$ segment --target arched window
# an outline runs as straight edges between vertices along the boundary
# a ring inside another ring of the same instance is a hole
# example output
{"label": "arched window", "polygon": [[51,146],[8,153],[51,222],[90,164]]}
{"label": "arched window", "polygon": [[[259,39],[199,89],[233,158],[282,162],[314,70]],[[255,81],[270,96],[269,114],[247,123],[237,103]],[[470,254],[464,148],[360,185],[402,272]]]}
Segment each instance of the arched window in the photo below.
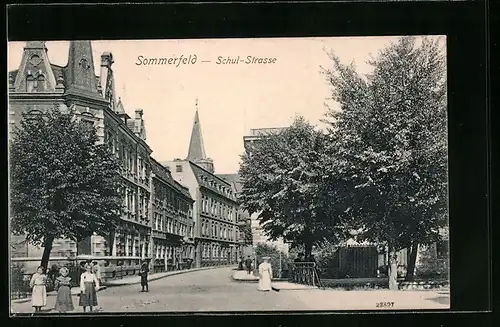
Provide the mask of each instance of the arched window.
{"label": "arched window", "polygon": [[46,87],[45,86],[45,76],[43,75],[39,75],[37,79],[37,91],[45,91]]}
{"label": "arched window", "polygon": [[26,91],[29,92],[36,92],[37,86],[37,82],[35,78],[31,75],[28,75],[26,78]]}

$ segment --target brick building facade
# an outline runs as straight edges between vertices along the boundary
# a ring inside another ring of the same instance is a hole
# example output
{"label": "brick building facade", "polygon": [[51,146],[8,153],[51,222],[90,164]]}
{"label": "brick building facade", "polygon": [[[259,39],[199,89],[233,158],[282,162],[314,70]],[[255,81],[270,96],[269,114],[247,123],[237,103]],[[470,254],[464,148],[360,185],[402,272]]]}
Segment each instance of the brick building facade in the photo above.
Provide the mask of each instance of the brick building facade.
{"label": "brick building facade", "polygon": [[[168,171],[163,171],[151,157],[152,150],[146,142],[146,132],[142,109],[135,109],[133,118],[128,115],[121,100],[116,96],[112,65],[114,61],[111,53],[103,53],[100,59],[100,76],[96,76],[91,41],[70,41],[67,66],[61,66],[50,63],[45,41],[28,41],[25,47],[19,69],[9,72],[9,131],[19,124],[23,113],[38,114],[55,107],[62,111],[74,110],[76,118],[95,127],[100,141],[107,144],[110,150],[120,161],[122,182],[120,192],[123,198],[123,209],[121,215],[121,223],[115,231],[109,235],[95,235],[76,244],[73,240],[55,240],[51,256],[70,258],[85,255],[111,266],[119,264],[134,265],[145,259],[162,259],[167,266],[169,258],[180,257],[182,250],[177,250],[189,242],[189,229],[194,226],[190,215],[193,200],[189,196],[187,190],[172,179]],[[40,257],[43,249],[30,246],[23,243],[22,237],[11,237],[12,256],[29,258]],[[166,216],[174,227],[166,230],[157,226],[158,216],[163,223]],[[169,189],[169,198],[164,197],[164,189]],[[184,241],[184,236],[188,236],[188,240]]]}

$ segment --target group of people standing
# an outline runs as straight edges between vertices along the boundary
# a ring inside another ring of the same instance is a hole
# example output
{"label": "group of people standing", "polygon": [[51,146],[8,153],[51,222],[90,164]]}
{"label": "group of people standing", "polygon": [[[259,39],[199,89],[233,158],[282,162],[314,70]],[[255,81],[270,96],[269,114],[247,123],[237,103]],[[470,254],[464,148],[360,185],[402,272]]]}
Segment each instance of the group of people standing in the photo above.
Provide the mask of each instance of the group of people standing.
{"label": "group of people standing", "polygon": [[[101,280],[99,266],[97,262],[89,263],[82,264],[83,271],[80,276],[80,280],[79,287],[80,287],[79,306],[83,307],[83,311],[86,312],[87,306],[91,312],[98,304],[96,292],[99,290]],[[74,306],[71,294],[71,284],[72,279],[69,275],[69,270],[66,266],[59,269],[59,275],[53,280],[54,284],[54,288],[57,292],[56,302],[54,309],[59,312],[63,313],[73,311]],[[30,280],[30,287],[32,290],[32,305],[35,309],[35,312],[40,312],[42,307],[47,305],[47,287],[48,278],[44,267],[40,266]]]}

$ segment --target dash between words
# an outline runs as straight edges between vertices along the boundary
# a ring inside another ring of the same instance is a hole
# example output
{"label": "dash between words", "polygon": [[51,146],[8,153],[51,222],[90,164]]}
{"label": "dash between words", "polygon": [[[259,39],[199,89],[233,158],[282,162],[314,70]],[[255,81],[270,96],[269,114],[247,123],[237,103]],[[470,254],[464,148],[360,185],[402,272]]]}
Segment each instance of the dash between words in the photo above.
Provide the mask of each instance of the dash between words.
{"label": "dash between words", "polygon": [[[139,66],[172,65],[178,68],[181,64],[184,65],[193,65],[198,62],[198,58],[196,54],[191,55],[187,56],[182,55],[178,57],[165,57],[149,58],[139,55],[135,64]],[[219,65],[236,64],[274,64],[277,62],[277,58],[273,57],[262,57],[250,56],[242,57],[238,56],[234,57],[226,56],[218,56],[215,64]],[[200,62],[208,63],[212,63],[212,60],[204,60]]]}

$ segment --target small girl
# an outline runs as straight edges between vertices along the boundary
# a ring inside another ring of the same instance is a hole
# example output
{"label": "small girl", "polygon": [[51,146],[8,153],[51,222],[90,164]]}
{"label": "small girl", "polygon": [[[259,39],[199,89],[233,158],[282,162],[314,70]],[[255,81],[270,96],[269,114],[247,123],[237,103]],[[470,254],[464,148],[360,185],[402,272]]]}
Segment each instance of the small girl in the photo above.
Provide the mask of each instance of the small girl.
{"label": "small girl", "polygon": [[69,272],[68,268],[63,267],[59,270],[60,276],[56,278],[55,283],[55,287],[57,291],[57,295],[55,307],[54,309],[62,313],[74,310],[74,307],[71,295],[71,277],[68,276]]}
{"label": "small girl", "polygon": [[80,279],[80,294],[79,305],[83,307],[83,311],[86,312],[86,307],[88,306],[91,312],[93,307],[98,305],[96,292],[99,290],[99,282],[95,275],[92,272],[92,266],[88,262],[85,266],[86,272],[82,273]]}
{"label": "small girl", "polygon": [[30,281],[30,288],[32,288],[32,305],[35,309],[35,313],[41,311],[41,307],[46,307],[46,300],[47,296],[46,289],[47,277],[44,272],[44,267],[39,266],[36,273],[32,277]]}

